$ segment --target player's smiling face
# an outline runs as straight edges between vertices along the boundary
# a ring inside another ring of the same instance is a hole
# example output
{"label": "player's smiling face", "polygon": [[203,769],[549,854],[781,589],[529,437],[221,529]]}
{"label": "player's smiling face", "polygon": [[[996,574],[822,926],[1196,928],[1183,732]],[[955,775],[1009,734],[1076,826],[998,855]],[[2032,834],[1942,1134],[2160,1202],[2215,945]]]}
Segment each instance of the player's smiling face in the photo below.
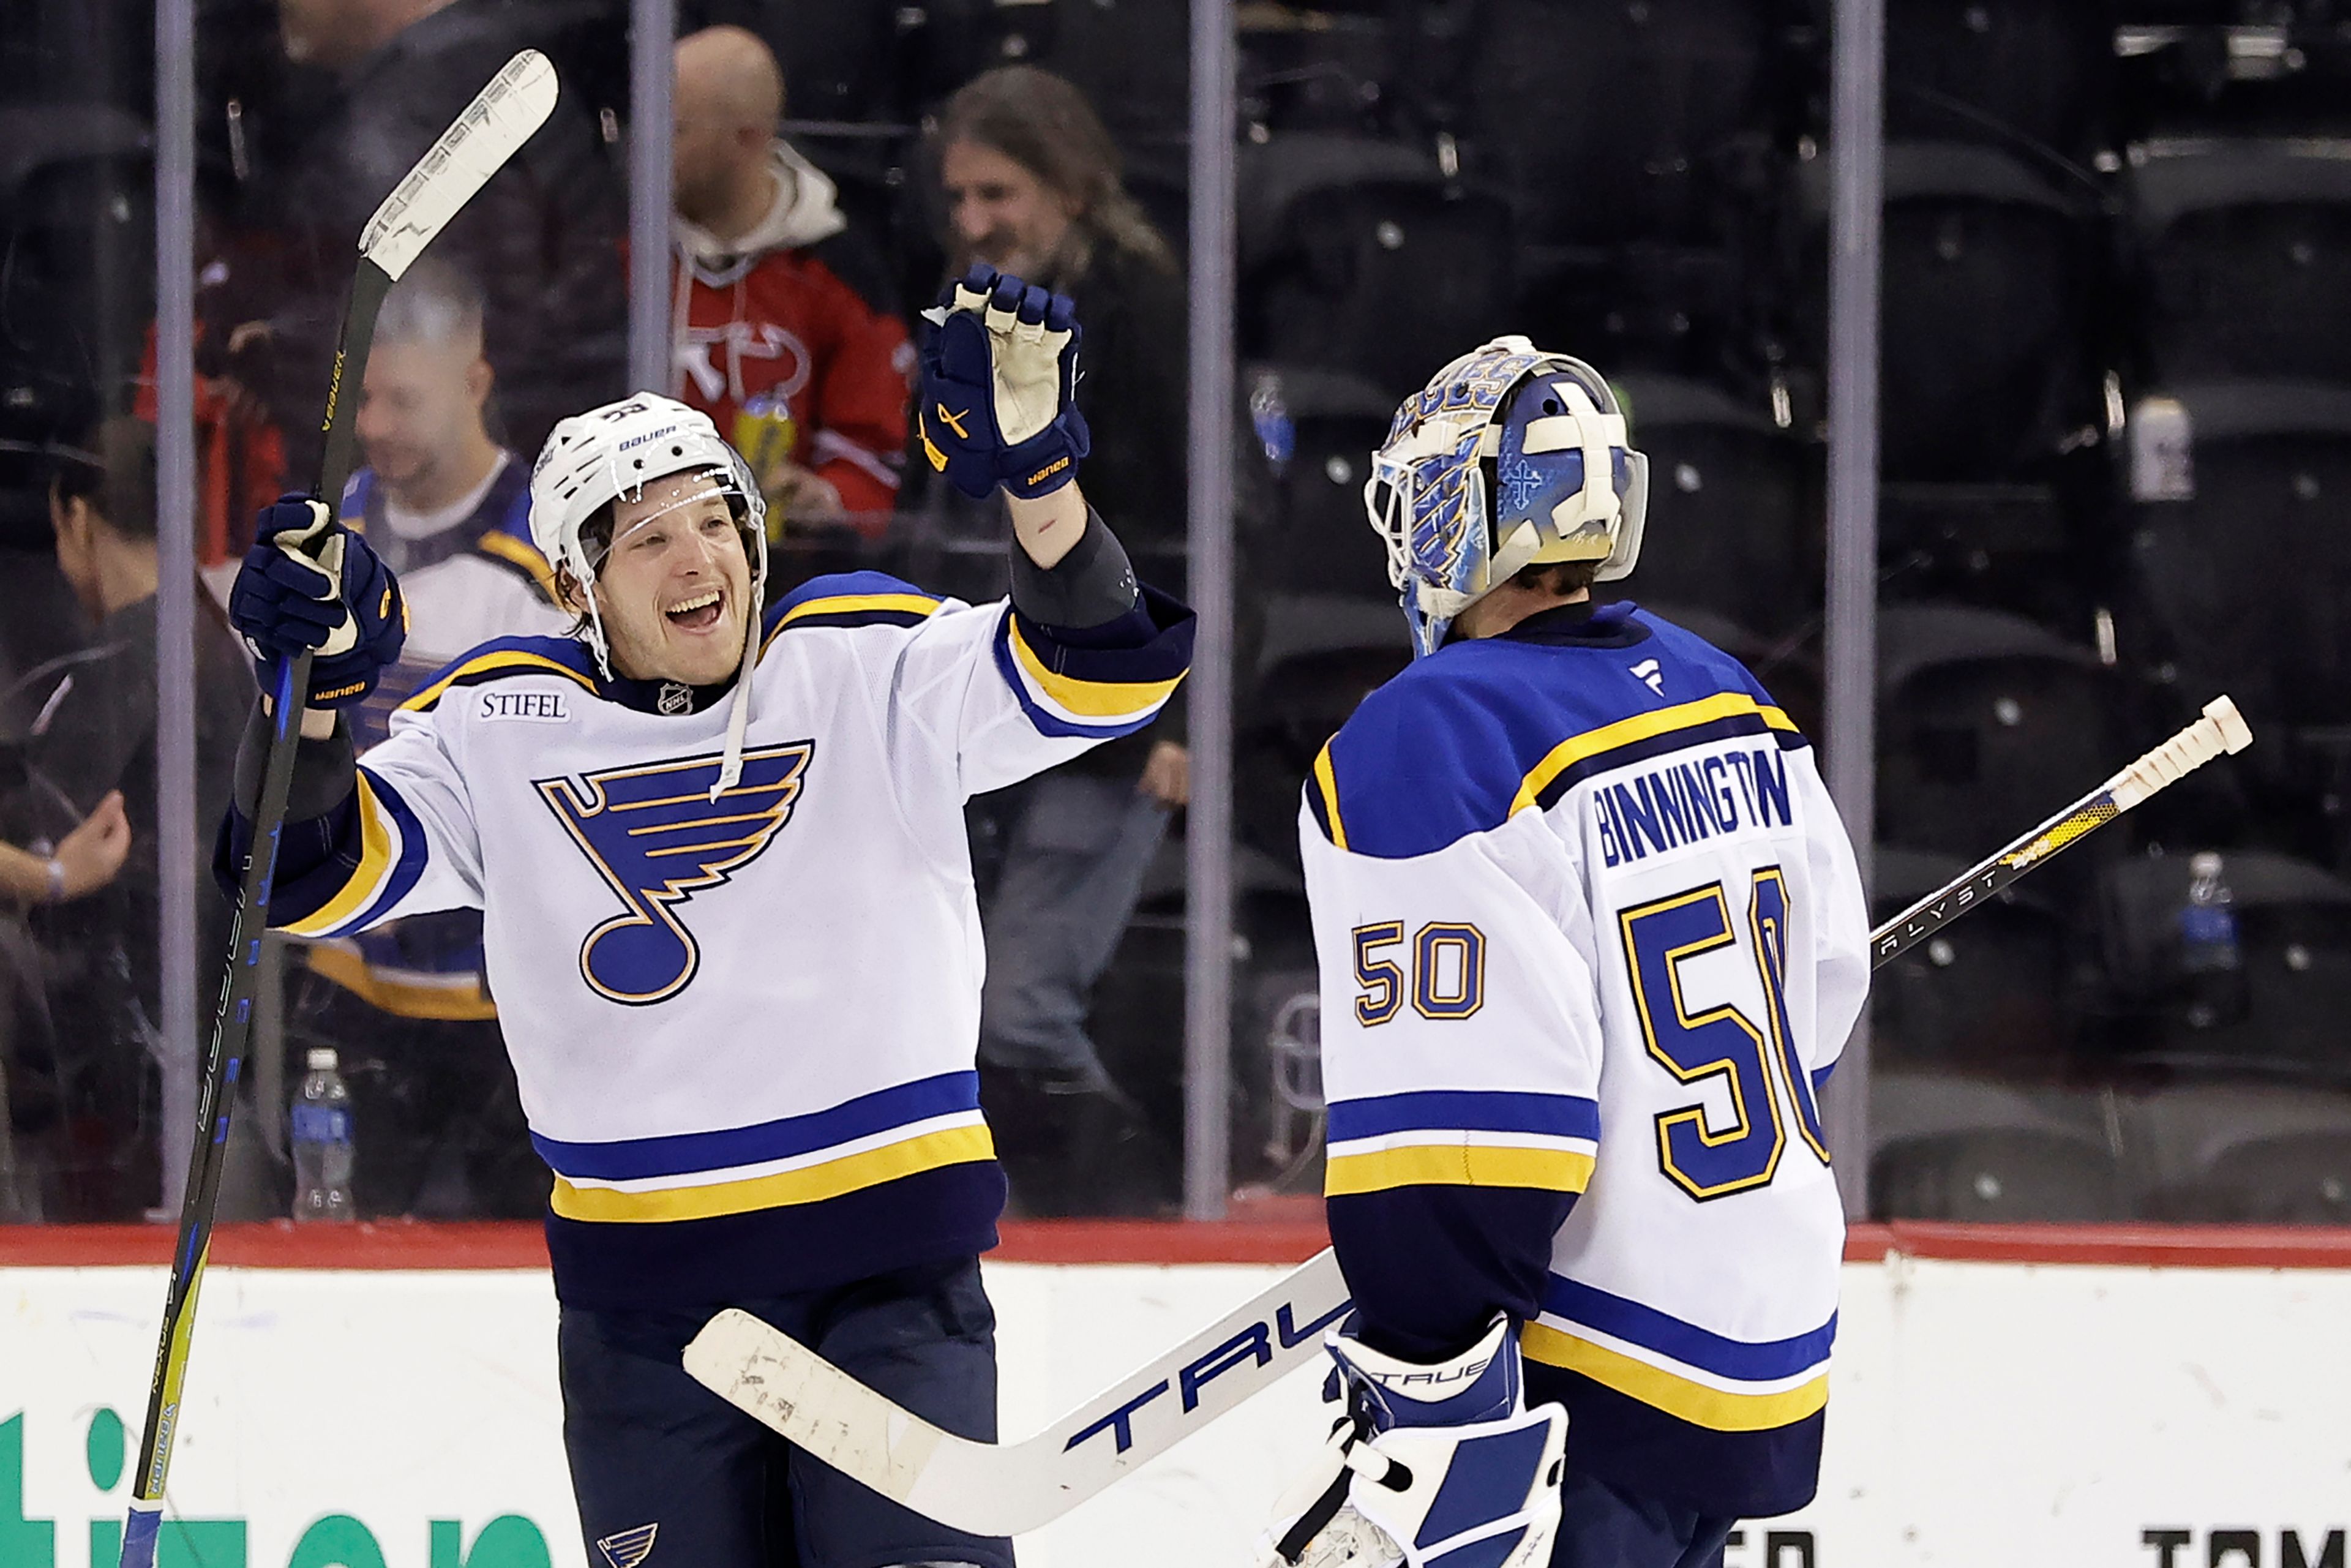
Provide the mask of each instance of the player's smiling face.
{"label": "player's smiling face", "polygon": [[738,528],[725,497],[702,474],[685,473],[649,481],[636,498],[615,502],[613,544],[598,570],[594,588],[615,672],[628,678],[708,685],[727,680],[737,672],[743,653],[750,598],[750,568]]}

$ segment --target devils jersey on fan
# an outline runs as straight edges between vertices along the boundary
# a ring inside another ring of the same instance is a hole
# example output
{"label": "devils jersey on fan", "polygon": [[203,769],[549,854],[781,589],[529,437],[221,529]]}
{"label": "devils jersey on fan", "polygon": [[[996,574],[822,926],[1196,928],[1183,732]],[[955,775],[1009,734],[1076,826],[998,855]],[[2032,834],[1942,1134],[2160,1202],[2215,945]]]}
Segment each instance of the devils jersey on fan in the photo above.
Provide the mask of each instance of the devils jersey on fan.
{"label": "devils jersey on fan", "polygon": [[1400,1354],[1456,1353],[1499,1309],[1522,1321],[1528,1400],[1566,1405],[1570,1464],[1636,1492],[1712,1514],[1771,1515],[1803,1505],[1814,1489],[1835,1317],[1843,1218],[1814,1102],[1866,995],[1866,915],[1853,858],[1804,737],[1745,669],[1698,638],[1625,603],[1542,611],[1497,638],[1449,643],[1370,696],[1317,760],[1301,822],[1321,969],[1332,1231],[1368,1331]]}
{"label": "devils jersey on fan", "polygon": [[[831,484],[850,514],[879,519],[893,509],[899,487],[913,350],[893,306],[880,258],[848,229],[830,178],[780,141],[774,148],[777,197],[768,215],[745,236],[723,243],[682,217],[674,220],[678,249],[675,351],[677,396],[710,415],[720,432],[762,473],[785,455]],[[789,451],[769,452],[768,442],[788,428]]]}
{"label": "devils jersey on fan", "polygon": [[[359,765],[357,790],[319,831],[337,841],[335,856],[274,889],[272,920],[301,937],[334,937],[426,911],[485,908],[486,966],[535,1145],[555,1174],[548,1235],[559,1297],[588,1307],[689,1304],[818,1288],[990,1247],[1006,1189],[979,1108],[974,1063],[983,955],[960,805],[1148,724],[1188,667],[1191,612],[1148,589],[1125,618],[1064,641],[1001,603],[972,608],[872,572],[814,579],[766,612],[739,781],[715,798],[730,707],[724,690],[602,678],[587,647],[570,637],[509,637],[479,647],[414,692]],[[946,955],[945,970],[909,972],[906,955]]]}

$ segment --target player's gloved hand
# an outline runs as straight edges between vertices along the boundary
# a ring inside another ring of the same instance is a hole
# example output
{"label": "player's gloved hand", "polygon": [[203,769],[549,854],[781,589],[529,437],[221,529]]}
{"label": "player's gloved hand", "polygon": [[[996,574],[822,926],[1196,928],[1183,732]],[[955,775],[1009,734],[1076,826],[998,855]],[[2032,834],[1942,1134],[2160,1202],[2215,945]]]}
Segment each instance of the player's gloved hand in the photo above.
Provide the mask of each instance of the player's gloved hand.
{"label": "player's gloved hand", "polygon": [[924,316],[931,324],[923,349],[918,427],[925,455],[957,488],[975,498],[985,498],[1000,484],[1012,496],[1034,499],[1071,483],[1090,446],[1089,427],[1073,402],[1081,331],[1070,299],[977,264]]}
{"label": "player's gloved hand", "polygon": [[275,683],[275,663],[313,650],[306,705],[312,707],[347,707],[360,702],[374,688],[383,668],[398,658],[406,633],[407,612],[396,579],[361,538],[340,525],[323,503],[302,495],[287,495],[258,515],[255,543],[246,554],[229,597],[229,617],[252,651],[265,692]]}
{"label": "player's gloved hand", "polygon": [[1316,1464],[1283,1499],[1256,1549],[1259,1568],[1417,1568],[1474,1543],[1487,1548],[1472,1556],[1494,1568],[1545,1568],[1559,1524],[1566,1414],[1557,1405],[1524,1407],[1517,1333],[1507,1318],[1499,1318],[1471,1351],[1445,1363],[1426,1366],[1383,1355],[1338,1327],[1324,1335],[1347,1409]]}

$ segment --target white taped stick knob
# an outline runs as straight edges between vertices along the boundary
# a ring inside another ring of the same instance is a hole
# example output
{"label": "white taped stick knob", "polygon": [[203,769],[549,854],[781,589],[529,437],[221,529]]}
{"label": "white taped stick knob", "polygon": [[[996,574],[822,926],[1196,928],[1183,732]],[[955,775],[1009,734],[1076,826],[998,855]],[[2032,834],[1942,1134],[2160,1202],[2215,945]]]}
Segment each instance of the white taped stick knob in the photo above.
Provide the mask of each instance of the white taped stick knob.
{"label": "white taped stick knob", "polygon": [[2231,701],[2223,695],[2207,706],[2202,717],[2145,755],[2109,782],[2107,789],[2117,811],[2127,811],[2185,775],[2226,752],[2241,751],[2251,744],[2251,731]]}
{"label": "white taped stick knob", "polygon": [[2244,750],[2251,745],[2252,738],[2250,727],[2230,697],[2223,694],[2207,705],[2202,711],[2218,727],[2225,751],[2232,754]]}

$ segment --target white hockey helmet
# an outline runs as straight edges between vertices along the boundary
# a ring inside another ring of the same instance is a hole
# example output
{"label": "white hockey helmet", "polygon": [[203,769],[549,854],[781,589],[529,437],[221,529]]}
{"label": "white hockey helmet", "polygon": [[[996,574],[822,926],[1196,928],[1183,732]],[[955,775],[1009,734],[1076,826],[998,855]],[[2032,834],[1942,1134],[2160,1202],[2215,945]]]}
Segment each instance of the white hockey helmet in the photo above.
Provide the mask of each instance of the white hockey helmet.
{"label": "white hockey helmet", "polygon": [[551,564],[580,586],[586,605],[581,632],[607,679],[611,677],[609,645],[593,588],[598,567],[618,539],[604,537],[592,550],[583,535],[590,523],[617,501],[637,499],[648,482],[681,473],[697,473],[709,482],[677,505],[716,493],[726,499],[743,540],[750,569],[745,644],[731,705],[725,754],[711,796],[715,800],[738,781],[760,632],[758,610],[767,570],[766,504],[759,486],[740,455],[722,438],[707,415],[671,398],[645,392],[560,422],[549,435],[532,471],[530,520],[533,542]]}
{"label": "white hockey helmet", "polygon": [[644,392],[559,422],[548,437],[534,465],[531,479],[530,527],[534,544],[551,565],[565,570],[588,600],[584,635],[608,678],[611,674],[607,640],[590,587],[603,558],[615,541],[608,538],[593,548],[582,536],[589,524],[615,501],[637,499],[647,482],[686,471],[703,473],[733,508],[751,566],[752,603],[745,612],[753,620],[767,566],[765,499],[754,476],[706,414],[664,395]]}
{"label": "white hockey helmet", "polygon": [[1416,657],[1435,652],[1456,616],[1529,564],[1598,561],[1597,580],[1613,581],[1630,574],[1638,559],[1647,495],[1647,459],[1630,446],[1625,418],[1606,380],[1584,361],[1539,350],[1523,336],[1499,337],[1444,368],[1398,409],[1364,490],[1369,520],[1387,548],[1390,580],[1400,591]]}

